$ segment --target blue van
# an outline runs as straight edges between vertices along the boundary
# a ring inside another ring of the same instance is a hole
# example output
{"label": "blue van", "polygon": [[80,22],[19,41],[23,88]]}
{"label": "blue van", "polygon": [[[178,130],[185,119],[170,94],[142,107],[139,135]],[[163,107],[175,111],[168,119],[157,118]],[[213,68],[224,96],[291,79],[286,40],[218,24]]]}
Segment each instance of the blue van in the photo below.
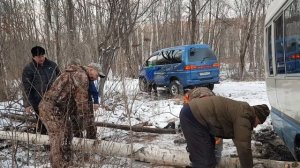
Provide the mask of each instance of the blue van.
{"label": "blue van", "polygon": [[154,84],[159,87],[167,87],[172,95],[183,94],[184,89],[197,87],[198,86],[206,86],[212,90],[214,88],[214,84],[219,83],[219,64],[216,57],[208,45],[202,44],[197,44],[193,45],[185,45],[162,49],[155,52],[146,60],[144,64],[140,70],[139,77],[139,87],[141,91],[147,91],[148,84],[150,83]]}

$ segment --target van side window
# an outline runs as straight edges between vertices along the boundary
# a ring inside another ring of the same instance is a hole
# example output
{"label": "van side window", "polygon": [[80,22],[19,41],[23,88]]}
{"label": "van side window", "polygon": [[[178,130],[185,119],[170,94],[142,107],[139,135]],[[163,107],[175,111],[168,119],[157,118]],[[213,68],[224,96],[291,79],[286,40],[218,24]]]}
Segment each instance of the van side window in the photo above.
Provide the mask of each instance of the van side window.
{"label": "van side window", "polygon": [[163,54],[161,54],[157,56],[157,65],[163,65],[167,64],[167,62],[162,55]]}
{"label": "van side window", "polygon": [[168,51],[163,51],[161,55],[163,57],[160,59],[163,59],[164,64],[170,64],[181,63],[182,61],[182,50],[166,50]]}
{"label": "van side window", "polygon": [[272,28],[273,27],[269,26],[266,31],[268,32],[266,32],[267,36],[267,47],[268,61],[267,61],[269,69],[269,74],[272,75],[273,75],[273,66],[272,51],[272,43],[271,34]]}
{"label": "van side window", "polygon": [[155,55],[151,57],[146,61],[146,66],[149,67],[157,65],[157,55]]}
{"label": "van side window", "polygon": [[276,68],[277,74],[285,74],[285,70],[284,55],[284,50],[283,33],[283,16],[281,15],[275,22],[275,56]]}
{"label": "van side window", "polygon": [[173,59],[174,63],[181,63],[182,61],[182,57],[183,51],[181,50],[175,50],[175,52],[173,54]]}
{"label": "van side window", "polygon": [[286,9],[285,14],[285,20],[284,24],[285,28],[285,57],[286,69],[286,73],[300,73],[300,23],[300,19],[299,21],[300,13],[300,0],[294,0],[288,8]]}

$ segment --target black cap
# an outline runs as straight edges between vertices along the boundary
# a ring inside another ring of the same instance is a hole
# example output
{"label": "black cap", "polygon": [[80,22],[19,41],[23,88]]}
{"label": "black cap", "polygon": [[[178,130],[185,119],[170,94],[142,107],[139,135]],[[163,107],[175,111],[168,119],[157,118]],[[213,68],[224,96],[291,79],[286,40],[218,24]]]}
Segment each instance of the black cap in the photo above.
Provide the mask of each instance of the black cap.
{"label": "black cap", "polygon": [[267,105],[265,104],[261,104],[263,105],[259,105],[251,106],[254,108],[256,116],[257,116],[261,123],[261,124],[264,123],[270,112],[270,111]]}
{"label": "black cap", "polygon": [[31,51],[33,58],[34,56],[45,55],[45,49],[44,48],[39,46],[36,46],[32,48]]}

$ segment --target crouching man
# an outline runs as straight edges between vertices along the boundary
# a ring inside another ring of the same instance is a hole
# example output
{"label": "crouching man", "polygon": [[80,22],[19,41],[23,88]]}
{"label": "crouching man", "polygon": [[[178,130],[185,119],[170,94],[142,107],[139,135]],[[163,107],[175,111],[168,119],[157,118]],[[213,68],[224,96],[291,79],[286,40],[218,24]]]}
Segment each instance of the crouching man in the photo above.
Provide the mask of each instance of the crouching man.
{"label": "crouching man", "polygon": [[40,104],[39,103],[40,117],[48,131],[51,151],[50,156],[50,162],[53,168],[62,168],[70,166],[72,157],[71,144],[73,136],[71,118],[75,116],[77,118],[82,121],[84,130],[96,130],[94,123],[94,115],[90,113],[88,88],[90,80],[96,80],[99,76],[102,77],[106,76],[102,72],[100,64],[93,63],[88,66],[71,65],[57,78],[49,90],[45,94]]}
{"label": "crouching man", "polygon": [[180,114],[180,122],[184,136],[187,142],[187,148],[189,149],[190,159],[193,168],[213,168],[216,166],[215,147],[215,137],[218,137],[226,139],[232,139],[236,146],[240,162],[242,168],[253,168],[253,162],[251,146],[251,133],[254,127],[260,124],[264,123],[270,112],[268,106],[264,104],[262,105],[251,106],[245,102],[232,100],[221,96],[216,96],[207,88],[202,87],[194,89],[190,92],[189,97],[190,101],[182,107]]}

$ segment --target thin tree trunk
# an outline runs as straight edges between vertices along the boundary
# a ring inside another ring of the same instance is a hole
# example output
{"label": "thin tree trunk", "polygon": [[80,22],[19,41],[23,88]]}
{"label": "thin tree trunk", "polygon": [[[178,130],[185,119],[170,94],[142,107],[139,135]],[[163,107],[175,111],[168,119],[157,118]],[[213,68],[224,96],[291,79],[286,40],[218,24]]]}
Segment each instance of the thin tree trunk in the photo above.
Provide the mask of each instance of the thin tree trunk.
{"label": "thin tree trunk", "polygon": [[61,58],[61,47],[60,30],[60,23],[59,19],[60,21],[59,12],[59,0],[55,0],[55,10],[54,14],[55,20],[55,29],[54,33],[55,39],[55,50],[56,58],[58,66],[60,66],[61,69],[63,65],[63,60],[64,60],[62,56]]}
{"label": "thin tree trunk", "polygon": [[48,53],[48,55],[53,56],[53,54],[51,48],[50,49],[51,43],[51,35],[50,31],[52,19],[51,16],[51,2],[50,0],[46,0],[44,1],[45,5],[44,3],[45,12],[45,16],[46,18],[44,26],[45,27],[46,41],[46,45],[48,46],[46,46]]}
{"label": "thin tree trunk", "polygon": [[1,75],[0,84],[0,101],[6,101],[7,99],[7,93],[5,88],[7,88],[5,80],[6,78],[6,74],[5,69],[6,69],[5,65],[5,61],[4,56],[2,50],[3,49],[1,45],[0,46],[0,77]]}
{"label": "thin tree trunk", "polygon": [[72,1],[73,0],[67,0],[67,19],[66,17],[67,25],[68,37],[69,49],[70,59],[75,58],[75,52],[76,54],[75,47],[75,33],[76,33],[74,17],[74,5]]}
{"label": "thin tree trunk", "polygon": [[196,12],[196,0],[190,0],[191,8],[190,6],[191,10],[191,27],[190,42],[191,44],[195,44],[196,28],[197,19]]}

